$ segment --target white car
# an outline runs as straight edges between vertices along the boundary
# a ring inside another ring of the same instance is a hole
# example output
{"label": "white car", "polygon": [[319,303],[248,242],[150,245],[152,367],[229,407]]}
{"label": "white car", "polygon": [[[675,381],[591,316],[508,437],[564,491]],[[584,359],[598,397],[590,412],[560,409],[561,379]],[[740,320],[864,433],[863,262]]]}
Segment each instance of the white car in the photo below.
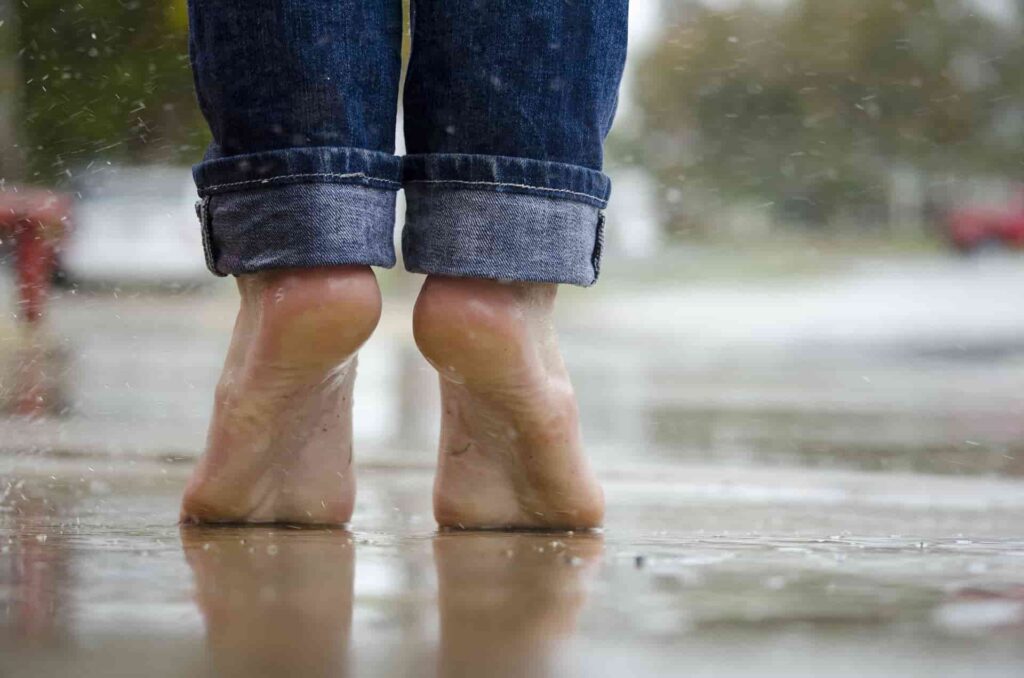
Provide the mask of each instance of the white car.
{"label": "white car", "polygon": [[73,227],[60,257],[62,270],[69,279],[76,282],[110,284],[188,284],[209,282],[212,278],[206,269],[202,246],[201,230],[195,213],[196,191],[188,167],[155,166],[107,167],[101,172],[89,175],[82,181],[73,215]]}

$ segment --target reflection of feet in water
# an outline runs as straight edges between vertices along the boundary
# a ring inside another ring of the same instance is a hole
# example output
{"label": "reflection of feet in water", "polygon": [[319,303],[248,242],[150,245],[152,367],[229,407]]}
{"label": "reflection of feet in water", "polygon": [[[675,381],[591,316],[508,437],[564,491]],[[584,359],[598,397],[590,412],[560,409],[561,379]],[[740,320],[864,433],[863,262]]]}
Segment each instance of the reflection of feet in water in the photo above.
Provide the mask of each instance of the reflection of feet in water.
{"label": "reflection of feet in water", "polygon": [[296,271],[279,271],[238,277],[241,306],[218,390],[206,450],[187,488],[181,509],[184,522],[226,522],[343,524],[351,518],[355,489],[352,462],[351,406],[356,352],[376,326],[381,310],[380,292],[370,268],[354,266]]}
{"label": "reflection of feet in water", "polygon": [[585,601],[588,580],[602,557],[603,539],[597,534],[570,535],[526,533],[455,532],[438,534],[434,541],[434,553],[437,570],[441,636],[440,675],[492,676],[507,675],[541,675],[554,672],[549,659],[574,632],[578,614]]}
{"label": "reflection of feet in water", "polygon": [[339,530],[283,530],[267,528],[228,529],[182,526],[181,538],[186,558],[194,573],[197,602],[205,621],[208,646],[217,675],[240,676],[336,676],[345,674],[351,621],[355,546],[349,533]]}
{"label": "reflection of feet in water", "polygon": [[558,348],[552,317],[557,285],[548,284],[514,283],[429,276],[421,291],[414,311],[414,333],[419,348],[440,374],[443,412],[439,460],[434,499],[435,518],[444,527],[588,528],[602,523],[604,498],[583,451],[575,396]]}

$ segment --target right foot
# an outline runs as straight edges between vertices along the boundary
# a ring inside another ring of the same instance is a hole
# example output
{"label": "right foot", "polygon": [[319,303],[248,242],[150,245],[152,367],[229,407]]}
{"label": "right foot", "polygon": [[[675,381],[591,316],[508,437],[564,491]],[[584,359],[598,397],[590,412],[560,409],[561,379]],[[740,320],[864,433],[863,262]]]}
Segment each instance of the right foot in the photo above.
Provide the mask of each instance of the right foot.
{"label": "right foot", "polygon": [[209,523],[259,523],[344,524],[351,518],[355,488],[352,464],[351,411],[356,352],[374,330],[382,307],[375,276],[367,266],[350,266],[333,268],[275,271],[238,277],[241,305],[221,380],[217,388],[207,447],[186,489],[181,512],[182,522]]}
{"label": "right foot", "polygon": [[438,469],[434,491],[435,518],[442,527],[556,529],[590,528],[600,526],[603,516],[603,495],[584,454],[574,393],[558,349],[552,317],[556,285],[537,283],[514,283],[428,276],[414,310],[414,334],[420,350],[440,373],[443,416]]}

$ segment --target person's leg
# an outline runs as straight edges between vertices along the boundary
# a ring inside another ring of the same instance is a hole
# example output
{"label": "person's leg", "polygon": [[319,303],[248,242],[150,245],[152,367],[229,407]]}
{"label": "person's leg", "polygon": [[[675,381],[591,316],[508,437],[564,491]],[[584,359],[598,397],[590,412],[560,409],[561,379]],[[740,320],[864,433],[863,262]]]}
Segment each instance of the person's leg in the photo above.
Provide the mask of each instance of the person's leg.
{"label": "person's leg", "polygon": [[604,207],[611,187],[601,171],[603,141],[612,121],[625,54],[627,0],[499,0],[482,5],[474,0],[414,0],[412,53],[405,91],[405,133],[409,154],[403,161],[403,183],[409,203],[402,247],[407,269],[428,274],[415,308],[414,331],[419,348],[440,373],[443,407],[438,476],[435,483],[435,515],[441,526],[570,528],[600,525],[604,499],[583,452],[575,397],[557,346],[552,316],[558,282],[588,286],[598,278]]}
{"label": "person's leg", "polygon": [[187,488],[181,509],[184,522],[261,522],[344,523],[350,518],[354,496],[351,443],[351,400],[356,351],[374,329],[380,314],[380,294],[370,265],[391,266],[395,260],[392,241],[395,192],[400,186],[400,160],[394,156],[394,123],[400,65],[401,9],[400,0],[248,0],[238,3],[190,0],[190,49],[199,102],[213,134],[213,144],[193,173],[202,199],[198,207],[208,267],[219,275],[237,275],[241,304],[229,352],[216,395],[207,448]]}

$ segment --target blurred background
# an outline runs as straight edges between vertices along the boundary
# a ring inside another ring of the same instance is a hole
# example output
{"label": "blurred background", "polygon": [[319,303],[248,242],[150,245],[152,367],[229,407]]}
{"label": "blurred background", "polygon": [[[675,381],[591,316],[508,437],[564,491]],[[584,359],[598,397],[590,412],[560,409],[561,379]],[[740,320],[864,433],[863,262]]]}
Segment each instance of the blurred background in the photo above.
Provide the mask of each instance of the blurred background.
{"label": "blurred background", "polygon": [[[1024,4],[1013,0],[664,0],[632,2],[630,61],[606,164],[614,183],[602,283],[592,290],[564,289],[559,317],[591,447],[603,470],[672,464],[813,467],[938,474],[1021,475],[1024,428],[1024,317],[1020,307],[1024,238],[1024,42],[1020,41]],[[202,449],[209,404],[235,311],[232,282],[209,277],[203,265],[189,164],[199,159],[208,138],[191,89],[185,0],[0,0],[0,305],[0,449],[15,456],[122,455],[189,461]],[[388,300],[382,327],[364,351],[357,394],[357,444],[363,461],[431,465],[438,416],[433,375],[410,341],[409,310],[420,280],[399,269],[378,272]]]}

